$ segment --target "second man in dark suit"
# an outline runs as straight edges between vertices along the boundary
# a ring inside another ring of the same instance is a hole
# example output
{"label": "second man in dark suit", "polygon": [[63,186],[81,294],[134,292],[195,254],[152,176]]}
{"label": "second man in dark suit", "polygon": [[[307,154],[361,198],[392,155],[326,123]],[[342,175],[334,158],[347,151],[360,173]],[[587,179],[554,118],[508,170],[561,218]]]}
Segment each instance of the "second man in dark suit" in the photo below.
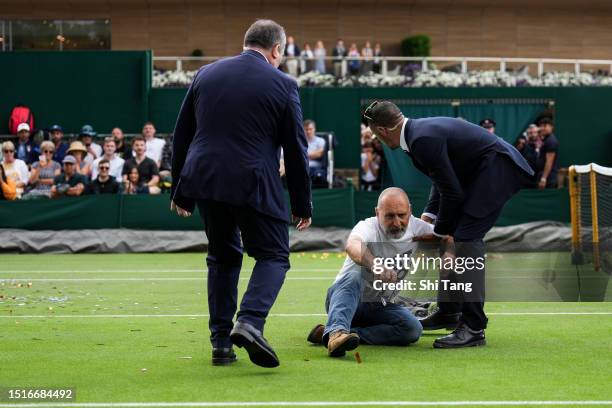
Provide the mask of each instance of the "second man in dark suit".
{"label": "second man in dark suit", "polygon": [[363,116],[373,133],[392,149],[400,148],[408,154],[417,168],[432,180],[430,199],[421,218],[435,223],[434,235],[448,243],[443,259],[473,258],[475,266],[465,273],[442,272],[448,279],[470,284],[475,290],[467,294],[440,290],[438,294],[439,310],[421,321],[424,329],[455,328],[451,335],[437,339],[434,343],[435,348],[451,348],[481,345],[485,344],[484,330],[488,320],[484,312],[484,263],[485,251],[483,238],[494,224],[507,200],[520,189],[525,177],[533,175],[533,171],[525,160],[515,148],[487,130],[463,120],[446,117],[415,119],[405,118],[399,108],[390,101],[375,101],[364,112]]}

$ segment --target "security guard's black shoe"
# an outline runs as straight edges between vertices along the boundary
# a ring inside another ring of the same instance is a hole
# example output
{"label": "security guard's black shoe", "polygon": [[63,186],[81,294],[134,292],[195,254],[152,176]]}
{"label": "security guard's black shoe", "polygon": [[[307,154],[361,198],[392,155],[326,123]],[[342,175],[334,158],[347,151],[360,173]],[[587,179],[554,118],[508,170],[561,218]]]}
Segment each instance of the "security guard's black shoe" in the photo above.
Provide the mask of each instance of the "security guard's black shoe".
{"label": "security guard's black shoe", "polygon": [[212,353],[212,364],[216,366],[227,365],[237,361],[237,357],[232,348],[213,348]]}
{"label": "security guard's black shoe", "polygon": [[470,328],[464,323],[460,323],[458,327],[449,335],[436,339],[433,344],[433,348],[457,348],[477,346],[484,346],[486,343],[484,330],[474,330]]}
{"label": "security guard's black shoe", "polygon": [[278,358],[273,349],[263,336],[260,330],[257,329],[250,324],[245,322],[237,321],[234,326],[230,334],[230,338],[233,344],[240,348],[244,347],[248,353],[251,361],[255,364],[262,367],[271,368],[279,366],[280,363]]}
{"label": "security guard's black shoe", "polygon": [[434,330],[443,329],[454,330],[458,326],[461,313],[447,314],[443,313],[438,309],[426,317],[419,320],[424,330]]}

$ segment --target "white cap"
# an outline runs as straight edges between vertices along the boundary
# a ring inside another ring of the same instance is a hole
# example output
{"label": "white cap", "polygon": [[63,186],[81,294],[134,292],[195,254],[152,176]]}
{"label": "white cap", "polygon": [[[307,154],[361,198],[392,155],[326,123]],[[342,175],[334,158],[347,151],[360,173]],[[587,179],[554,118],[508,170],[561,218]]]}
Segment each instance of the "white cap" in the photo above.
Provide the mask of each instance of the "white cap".
{"label": "white cap", "polygon": [[17,132],[19,132],[23,130],[30,131],[30,127],[28,123],[20,123],[17,128]]}

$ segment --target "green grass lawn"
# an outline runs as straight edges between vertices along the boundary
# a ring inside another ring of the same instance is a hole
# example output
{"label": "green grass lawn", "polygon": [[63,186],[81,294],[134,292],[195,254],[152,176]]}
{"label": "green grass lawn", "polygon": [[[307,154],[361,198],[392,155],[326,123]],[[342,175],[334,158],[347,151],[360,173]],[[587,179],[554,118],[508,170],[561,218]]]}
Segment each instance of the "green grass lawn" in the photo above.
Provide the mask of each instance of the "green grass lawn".
{"label": "green grass lawn", "polygon": [[[358,350],[364,362],[358,365],[352,353],[341,359],[328,359],[325,348],[308,345],[304,338],[315,324],[325,322],[323,298],[343,261],[343,254],[292,254],[292,269],[267,322],[265,335],[276,350],[282,365],[276,369],[262,369],[251,364],[244,350],[238,349],[239,361],[230,367],[212,367],[207,324],[206,285],[202,254],[58,255],[1,255],[0,264],[0,387],[76,387],[77,402],[313,402],[370,401],[373,407],[380,401],[440,402],[475,401],[528,401],[605,401],[612,405],[612,303],[596,302],[491,302],[486,305],[490,320],[486,347],[455,350],[433,350],[431,342],[445,331],[425,334],[416,344],[405,348],[361,346]],[[551,254],[494,254],[489,257],[488,274],[503,281],[510,274],[538,279],[524,279],[526,290],[533,287],[545,269],[556,262]],[[245,258],[241,292],[245,289],[253,260]]]}

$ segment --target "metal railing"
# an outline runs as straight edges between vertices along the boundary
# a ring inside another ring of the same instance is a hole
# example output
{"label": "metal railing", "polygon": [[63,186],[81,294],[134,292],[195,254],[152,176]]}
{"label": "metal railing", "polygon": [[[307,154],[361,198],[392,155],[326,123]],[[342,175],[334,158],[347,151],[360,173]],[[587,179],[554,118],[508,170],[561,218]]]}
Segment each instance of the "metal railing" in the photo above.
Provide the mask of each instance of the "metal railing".
{"label": "metal railing", "polygon": [[[389,66],[394,63],[399,64],[411,62],[420,64],[420,69],[425,72],[431,69],[431,63],[439,63],[460,64],[460,73],[468,73],[469,65],[475,63],[489,63],[497,65],[499,72],[507,72],[509,64],[521,64],[526,65],[533,64],[537,65],[537,76],[540,77],[544,74],[546,65],[567,65],[576,74],[584,73],[583,66],[599,66],[612,73],[612,60],[582,59],[531,58],[479,57],[406,57],[394,56],[372,57],[338,57],[328,56],[323,58],[310,57],[312,58],[298,57],[290,58],[299,62],[310,63],[311,67],[310,71],[315,71],[313,65],[318,61],[330,62],[337,65],[340,75],[345,76],[349,71],[349,62],[357,61],[380,65],[380,74],[387,75],[390,71]],[[175,62],[176,71],[183,71],[183,62],[201,62],[205,65],[225,57],[204,57],[154,56],[153,62]]]}

